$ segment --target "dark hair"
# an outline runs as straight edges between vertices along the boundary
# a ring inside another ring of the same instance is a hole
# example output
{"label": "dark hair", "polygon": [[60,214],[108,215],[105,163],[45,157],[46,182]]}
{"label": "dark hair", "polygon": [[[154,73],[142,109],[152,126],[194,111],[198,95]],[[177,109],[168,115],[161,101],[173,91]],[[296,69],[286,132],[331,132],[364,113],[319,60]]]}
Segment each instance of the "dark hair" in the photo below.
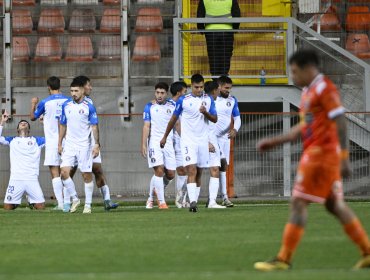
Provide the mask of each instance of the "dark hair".
{"label": "dark hair", "polygon": [[191,81],[192,85],[194,83],[199,83],[204,82],[204,79],[202,75],[198,73],[193,75],[192,74]]}
{"label": "dark hair", "polygon": [[296,52],[290,57],[289,62],[290,65],[295,64],[300,68],[305,68],[306,66],[310,66],[319,67],[319,58],[316,52],[312,50],[301,50]]}
{"label": "dark hair", "polygon": [[52,76],[47,79],[47,86],[50,87],[51,90],[59,90],[60,88],[60,80],[59,78],[55,76]]}
{"label": "dark hair", "polygon": [[17,125],[17,131],[19,128],[19,124],[22,122],[26,122],[28,125],[29,130],[30,128],[30,123],[26,120],[20,120]]}
{"label": "dark hair", "polygon": [[219,84],[215,81],[207,81],[204,86],[204,90],[207,94],[211,94],[212,92],[213,91],[219,87]]}
{"label": "dark hair", "polygon": [[180,81],[177,81],[177,82],[172,83],[170,87],[170,91],[172,95],[172,96],[176,96],[179,92],[185,88],[187,88],[187,86],[184,82]]}
{"label": "dark hair", "polygon": [[232,84],[232,79],[229,77],[225,75],[220,76],[217,80],[218,84],[222,85],[227,84]]}
{"label": "dark hair", "polygon": [[84,87],[89,81],[90,83],[90,79],[86,76],[81,75],[76,77],[72,80],[79,80],[83,85]]}
{"label": "dark hair", "polygon": [[158,89],[164,89],[167,93],[169,88],[169,87],[167,83],[163,82],[160,82],[155,85],[155,90]]}
{"label": "dark hair", "polygon": [[73,79],[70,85],[70,87],[84,87],[84,84],[82,80],[78,79]]}

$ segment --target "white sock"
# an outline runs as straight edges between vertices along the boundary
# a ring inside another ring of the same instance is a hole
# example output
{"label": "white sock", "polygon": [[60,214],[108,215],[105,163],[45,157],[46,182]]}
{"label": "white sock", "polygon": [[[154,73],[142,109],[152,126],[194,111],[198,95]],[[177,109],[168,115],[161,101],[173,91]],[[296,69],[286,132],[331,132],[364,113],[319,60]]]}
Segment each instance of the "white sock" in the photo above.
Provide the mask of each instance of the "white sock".
{"label": "white sock", "polygon": [[63,184],[67,190],[67,191],[74,202],[78,200],[78,196],[75,187],[75,185],[72,179],[69,177],[68,179],[64,180],[62,180]]}
{"label": "white sock", "polygon": [[222,195],[223,199],[228,198],[227,191],[227,187],[226,172],[221,171],[220,174],[221,190]]}
{"label": "white sock", "polygon": [[209,187],[209,196],[210,204],[216,203],[216,200],[219,187],[219,178],[211,177],[210,176]]}
{"label": "white sock", "polygon": [[59,207],[62,207],[63,205],[63,185],[62,181],[60,177],[57,177],[52,179],[52,184],[55,196]]}
{"label": "white sock", "polygon": [[164,192],[164,188],[163,179],[162,177],[158,177],[154,175],[154,185],[157,195],[159,203],[165,203]]}
{"label": "white sock", "polygon": [[154,199],[153,200],[154,190],[154,179],[155,175],[153,175],[150,182],[149,196],[149,200],[153,201]]}
{"label": "white sock", "polygon": [[91,182],[87,183],[84,184],[85,188],[85,206],[90,207],[91,207],[93,192],[94,184],[92,180]]}
{"label": "white sock", "polygon": [[64,203],[69,203],[67,204],[71,203],[71,197],[66,187],[63,187],[63,191]]}
{"label": "white sock", "polygon": [[199,197],[201,188],[201,186],[196,186],[195,191],[196,198],[196,202],[198,202]]}
{"label": "white sock", "polygon": [[100,190],[102,194],[104,200],[108,200],[112,199],[110,197],[110,191],[108,186],[106,185],[104,185],[104,186],[100,188]]}
{"label": "white sock", "polygon": [[196,188],[196,183],[188,183],[187,186],[188,194],[190,202],[194,202],[194,201],[196,202],[197,201],[196,190],[197,186]]}
{"label": "white sock", "polygon": [[178,191],[182,190],[183,187],[187,179],[187,176],[178,176],[176,182],[176,190]]}

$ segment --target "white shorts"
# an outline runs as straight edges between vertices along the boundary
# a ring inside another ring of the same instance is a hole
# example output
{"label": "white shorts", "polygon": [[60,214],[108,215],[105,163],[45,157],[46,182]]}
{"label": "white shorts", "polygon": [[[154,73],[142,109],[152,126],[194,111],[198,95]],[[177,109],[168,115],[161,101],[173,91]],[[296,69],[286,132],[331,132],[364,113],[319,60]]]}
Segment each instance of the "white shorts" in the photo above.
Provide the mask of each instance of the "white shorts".
{"label": "white shorts", "polygon": [[221,157],[219,145],[218,146],[217,140],[215,141],[211,141],[211,143],[215,148],[215,152],[209,152],[209,167],[216,167],[216,166],[220,167],[221,165]]}
{"label": "white shorts", "polygon": [[47,148],[46,146],[45,151],[45,155],[44,166],[60,166],[61,161],[61,157],[58,152],[58,149],[52,148]]}
{"label": "white shorts", "polygon": [[92,167],[93,159],[92,152],[90,147],[85,149],[77,150],[72,148],[64,147],[61,158],[62,161],[60,167],[72,167],[76,166],[76,161],[80,171],[84,173],[87,172],[92,172]]}
{"label": "white shorts", "polygon": [[203,142],[205,143],[200,143],[196,144],[192,142],[191,143],[182,139],[181,140],[181,148],[183,159],[184,166],[193,165],[194,163],[197,167],[202,168],[208,168],[209,166],[209,150],[208,141]]}
{"label": "white shorts", "polygon": [[18,205],[21,204],[21,200],[25,192],[28,196],[30,203],[44,203],[45,201],[43,193],[38,180],[10,180],[5,194],[4,203],[7,204],[14,204]]}
{"label": "white shorts", "polygon": [[101,156],[101,152],[99,152],[98,156],[95,158],[93,158],[93,163],[97,163],[101,164],[102,162]]}
{"label": "white shorts", "polygon": [[181,142],[179,141],[175,141],[174,144],[175,155],[176,161],[176,167],[182,167],[183,165],[183,158],[181,148]]}
{"label": "white shorts", "polygon": [[230,139],[227,139],[219,137],[216,139],[218,140],[218,144],[220,149],[221,159],[226,159],[227,163],[228,164],[229,164],[230,154]]}
{"label": "white shorts", "polygon": [[176,170],[176,163],[175,152],[173,147],[173,143],[167,143],[164,148],[161,148],[160,145],[159,141],[149,141],[148,150],[148,157],[147,155],[149,169],[150,168],[151,168],[162,165],[168,170]]}

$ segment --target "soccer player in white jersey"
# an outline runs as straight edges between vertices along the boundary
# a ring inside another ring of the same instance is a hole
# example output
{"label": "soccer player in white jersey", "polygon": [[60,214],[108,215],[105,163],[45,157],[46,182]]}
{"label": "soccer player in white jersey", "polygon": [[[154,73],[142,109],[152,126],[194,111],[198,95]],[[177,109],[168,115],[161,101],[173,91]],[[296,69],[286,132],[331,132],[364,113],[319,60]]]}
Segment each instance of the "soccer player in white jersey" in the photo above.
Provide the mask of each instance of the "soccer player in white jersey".
{"label": "soccer player in white jersey", "polygon": [[150,185],[149,197],[145,207],[148,209],[153,209],[153,199],[152,195],[155,189],[159,203],[159,209],[168,209],[164,196],[164,182],[163,177],[166,176],[168,180],[172,180],[175,176],[176,162],[174,149],[172,141],[172,131],[170,135],[171,140],[168,146],[161,148],[160,143],[168,123],[175,109],[175,103],[167,98],[168,86],[166,83],[161,82],[155,85],[155,97],[156,103],[149,102],[144,109],[143,118],[144,122],[142,136],[142,156],[148,160],[149,168],[153,168],[154,174],[151,180]]}
{"label": "soccer player in white jersey", "polygon": [[0,122],[0,144],[10,146],[10,177],[4,200],[4,210],[13,210],[21,204],[21,200],[24,193],[28,195],[29,203],[36,209],[45,209],[44,203],[45,201],[43,193],[38,180],[39,172],[41,150],[45,143],[45,137],[33,137],[29,135],[30,131],[30,124],[25,120],[21,120],[18,124],[17,128],[18,136],[10,137],[2,137],[2,131],[5,123],[9,118],[9,116],[5,110]]}
{"label": "soccer player in white jersey", "polygon": [[44,165],[49,167],[50,172],[52,179],[53,190],[58,204],[53,210],[63,210],[63,184],[60,175],[60,156],[58,152],[58,147],[59,133],[58,128],[62,105],[66,101],[71,98],[64,95],[60,92],[60,79],[54,76],[48,77],[47,84],[49,93],[49,97],[42,99],[39,103],[39,98],[37,97],[32,98],[31,103],[31,107],[30,118],[32,122],[43,116],[43,121],[44,133],[46,141],[45,148],[45,158]]}
{"label": "soccer player in white jersey", "polygon": [[[80,204],[80,201],[77,195],[74,183],[70,176],[71,170],[77,160],[85,185],[85,205],[83,213],[91,213],[91,207],[93,191],[92,164],[93,157],[97,157],[100,151],[98,120],[95,107],[85,99],[84,92],[84,88],[82,83],[78,81],[72,81],[70,88],[72,99],[63,103],[59,129],[59,136],[58,149],[61,156],[61,175],[63,183],[72,199],[72,206],[68,203],[64,205],[64,211],[70,210],[71,213],[75,212]],[[93,148],[91,146],[92,136],[96,143]],[[64,147],[62,147],[62,142],[65,137]]]}
{"label": "soccer player in white jersey", "polygon": [[[92,171],[94,175],[97,187],[98,187],[103,197],[104,203],[104,209],[109,212],[111,209],[115,209],[120,205],[111,201],[110,192],[109,186],[107,185],[105,176],[103,172],[102,165],[101,152],[97,157],[93,158],[93,162]],[[78,76],[73,80],[80,81],[84,86],[84,91],[85,99],[93,105],[93,100],[91,99],[92,87],[91,81],[88,77],[84,76]],[[75,174],[76,169],[75,167],[72,171],[71,178]],[[92,149],[95,144],[94,138],[92,138]],[[67,200],[65,202],[69,201],[67,196]]]}
{"label": "soccer player in white jersey", "polygon": [[[186,184],[187,178],[186,171],[183,165],[183,162],[181,148],[181,115],[176,123],[176,124],[173,130],[173,141],[175,153],[176,161],[176,170],[177,174],[176,187],[176,194],[175,203],[178,208],[182,208],[187,206],[186,203]],[[181,81],[173,82],[170,87],[170,91],[172,96],[172,99],[175,103],[182,96],[186,94],[187,87],[186,83]],[[185,191],[183,190],[185,185]]]}
{"label": "soccer player in white jersey", "polygon": [[167,139],[181,114],[181,147],[184,165],[188,176],[187,187],[190,204],[189,212],[198,212],[197,202],[199,197],[201,183],[202,168],[208,168],[209,164],[208,128],[208,121],[217,122],[217,114],[214,102],[212,97],[204,93],[204,79],[202,75],[198,74],[194,74],[191,78],[191,93],[181,97],[176,103],[176,108],[169,122],[164,135],[160,143],[161,147],[165,147]]}
{"label": "soccer player in white jersey", "polygon": [[[209,189],[209,198],[207,202],[206,207],[211,208],[216,208],[221,209],[227,207],[217,204],[216,201],[220,183],[220,175],[221,157],[220,150],[217,139],[215,131],[215,123],[209,122],[209,168],[210,172]],[[205,83],[205,92],[214,98],[215,103],[219,94],[219,84],[215,81],[209,81]],[[218,117],[218,121],[220,121],[220,117]],[[217,110],[217,104],[216,106],[216,112]]]}
{"label": "soccer player in white jersey", "polygon": [[[218,81],[220,92],[220,94],[215,101],[217,113],[218,113],[218,120],[214,127],[214,131],[215,131],[220,149],[221,155],[221,166],[220,170],[221,186],[221,191],[223,200],[222,205],[229,207],[233,207],[233,203],[229,199],[227,193],[227,188],[226,173],[229,162],[230,152],[230,139],[235,137],[237,133],[241,126],[240,111],[239,113],[238,102],[236,98],[230,94],[232,87],[232,80],[227,76],[220,76],[217,81]],[[231,120],[233,117],[233,128]]]}

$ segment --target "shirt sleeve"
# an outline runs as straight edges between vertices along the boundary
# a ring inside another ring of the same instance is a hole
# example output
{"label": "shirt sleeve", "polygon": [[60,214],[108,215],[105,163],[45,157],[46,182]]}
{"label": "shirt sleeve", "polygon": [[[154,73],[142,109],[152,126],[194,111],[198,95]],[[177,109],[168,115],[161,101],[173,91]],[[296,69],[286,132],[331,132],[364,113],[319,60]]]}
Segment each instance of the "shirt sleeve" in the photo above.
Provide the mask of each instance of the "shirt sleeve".
{"label": "shirt sleeve", "polygon": [[240,112],[238,106],[238,102],[236,98],[234,97],[233,97],[235,102],[234,105],[232,112],[232,116],[235,117],[240,116]]}
{"label": "shirt sleeve", "polygon": [[217,113],[215,104],[214,99],[210,96],[211,101],[210,110],[209,108],[209,113],[214,116],[217,116]]}
{"label": "shirt sleeve", "polygon": [[6,136],[8,137],[3,137],[2,134],[3,126],[0,126],[0,145],[9,145],[11,141],[12,141],[14,137]]}
{"label": "shirt sleeve", "polygon": [[183,110],[183,102],[184,98],[183,96],[179,98],[176,103],[176,107],[173,114],[178,117],[180,116]]}
{"label": "shirt sleeve", "polygon": [[45,137],[34,137],[36,138],[36,142],[39,147],[42,148],[45,146]]}
{"label": "shirt sleeve", "polygon": [[45,100],[41,100],[41,103],[40,101],[34,113],[35,118],[38,118],[45,113]]}
{"label": "shirt sleeve", "polygon": [[149,103],[145,106],[143,114],[143,121],[146,122],[150,122],[151,120],[151,115],[150,110],[152,105],[153,104]]}
{"label": "shirt sleeve", "polygon": [[97,125],[98,123],[98,117],[96,112],[96,108],[90,103],[89,104],[89,117],[88,119],[91,125]]}
{"label": "shirt sleeve", "polygon": [[339,93],[335,86],[326,85],[326,86],[322,91],[320,95],[321,104],[326,112],[329,119],[334,119],[339,116],[344,114],[345,110],[341,103]]}
{"label": "shirt sleeve", "polygon": [[67,119],[65,113],[65,107],[68,101],[67,100],[64,104],[63,102],[62,109],[60,119],[60,124],[65,125],[67,124]]}

